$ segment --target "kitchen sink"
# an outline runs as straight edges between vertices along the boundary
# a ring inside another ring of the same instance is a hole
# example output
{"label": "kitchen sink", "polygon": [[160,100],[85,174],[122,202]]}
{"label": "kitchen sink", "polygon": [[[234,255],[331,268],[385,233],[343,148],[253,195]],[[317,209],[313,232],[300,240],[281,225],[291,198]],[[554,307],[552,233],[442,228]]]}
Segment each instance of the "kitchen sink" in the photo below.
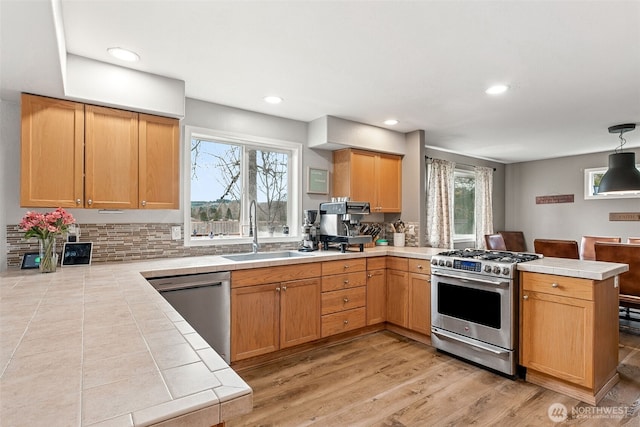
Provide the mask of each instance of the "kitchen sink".
{"label": "kitchen sink", "polygon": [[312,254],[303,252],[293,251],[278,251],[276,252],[268,252],[248,253],[238,254],[222,255],[222,257],[232,261],[242,261],[265,260],[283,258],[293,258],[310,256]]}

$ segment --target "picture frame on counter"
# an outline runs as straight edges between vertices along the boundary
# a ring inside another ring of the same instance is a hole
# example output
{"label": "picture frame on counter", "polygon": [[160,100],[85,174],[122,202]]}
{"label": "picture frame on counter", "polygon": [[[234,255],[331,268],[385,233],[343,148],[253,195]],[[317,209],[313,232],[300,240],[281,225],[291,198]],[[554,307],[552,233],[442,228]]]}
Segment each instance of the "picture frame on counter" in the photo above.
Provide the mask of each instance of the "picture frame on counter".
{"label": "picture frame on counter", "polygon": [[308,167],[307,174],[307,194],[329,194],[329,175],[328,170],[310,167]]}
{"label": "picture frame on counter", "polygon": [[[640,198],[640,193],[615,195],[611,194],[606,195],[602,194],[598,194],[598,186],[601,179],[607,170],[607,167],[601,167],[597,168],[588,168],[584,169],[584,200],[595,200],[597,199],[602,200],[611,199],[634,198]],[[640,169],[640,164],[635,166]]]}

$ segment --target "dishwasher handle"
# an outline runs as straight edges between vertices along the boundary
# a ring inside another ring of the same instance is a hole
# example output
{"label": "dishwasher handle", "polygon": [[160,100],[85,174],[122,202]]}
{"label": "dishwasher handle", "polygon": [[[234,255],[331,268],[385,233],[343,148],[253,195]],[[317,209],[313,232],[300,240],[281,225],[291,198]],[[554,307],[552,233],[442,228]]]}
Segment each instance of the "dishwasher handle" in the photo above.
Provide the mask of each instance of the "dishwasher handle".
{"label": "dishwasher handle", "polygon": [[215,287],[224,285],[222,282],[216,282],[214,283],[209,283],[187,284],[168,284],[160,285],[156,287],[157,291],[161,293],[182,290],[193,289],[205,287]]}

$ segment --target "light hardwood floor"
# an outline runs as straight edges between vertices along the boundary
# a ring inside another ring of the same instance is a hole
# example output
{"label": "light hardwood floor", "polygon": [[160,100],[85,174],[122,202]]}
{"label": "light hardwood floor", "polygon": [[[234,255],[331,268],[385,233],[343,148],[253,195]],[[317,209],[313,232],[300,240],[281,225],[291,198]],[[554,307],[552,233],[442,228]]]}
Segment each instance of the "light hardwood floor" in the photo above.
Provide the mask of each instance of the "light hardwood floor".
{"label": "light hardwood floor", "polygon": [[[621,380],[596,408],[560,394],[520,380],[514,381],[436,351],[432,348],[387,331],[383,331],[294,356],[258,367],[241,369],[237,371],[254,390],[254,408],[250,414],[227,423],[227,427],[244,426],[455,426],[540,426],[555,425],[548,416],[548,408],[555,403],[564,404],[570,415],[568,420],[559,425],[600,426],[640,426],[640,335],[621,333],[619,373]],[[579,416],[571,418],[574,409]]]}

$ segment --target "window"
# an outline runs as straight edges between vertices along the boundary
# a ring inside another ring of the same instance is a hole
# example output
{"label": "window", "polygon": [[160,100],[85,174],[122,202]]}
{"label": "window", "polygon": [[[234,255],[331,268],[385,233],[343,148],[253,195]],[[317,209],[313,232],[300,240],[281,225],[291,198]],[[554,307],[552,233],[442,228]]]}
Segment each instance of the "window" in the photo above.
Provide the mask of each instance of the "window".
{"label": "window", "polygon": [[186,182],[186,195],[185,230],[189,230],[184,243],[191,245],[242,243],[249,242],[252,238],[250,227],[249,209],[252,199],[257,201],[257,219],[258,237],[274,240],[286,240],[297,236],[299,228],[299,221],[295,213],[300,211],[299,201],[300,163],[301,144],[244,136],[226,134],[218,132],[187,127],[185,133],[188,142],[189,176]]}
{"label": "window", "polygon": [[471,240],[475,240],[475,185],[476,181],[475,174],[470,171],[456,169],[454,173],[454,241]]}
{"label": "window", "polygon": [[[620,194],[616,195],[610,194],[598,194],[598,189],[600,181],[607,170],[607,167],[603,167],[599,168],[593,168],[585,169],[584,174],[584,200],[593,199],[606,199],[629,198],[640,198],[640,193]],[[640,170],[640,164],[635,166]]]}

